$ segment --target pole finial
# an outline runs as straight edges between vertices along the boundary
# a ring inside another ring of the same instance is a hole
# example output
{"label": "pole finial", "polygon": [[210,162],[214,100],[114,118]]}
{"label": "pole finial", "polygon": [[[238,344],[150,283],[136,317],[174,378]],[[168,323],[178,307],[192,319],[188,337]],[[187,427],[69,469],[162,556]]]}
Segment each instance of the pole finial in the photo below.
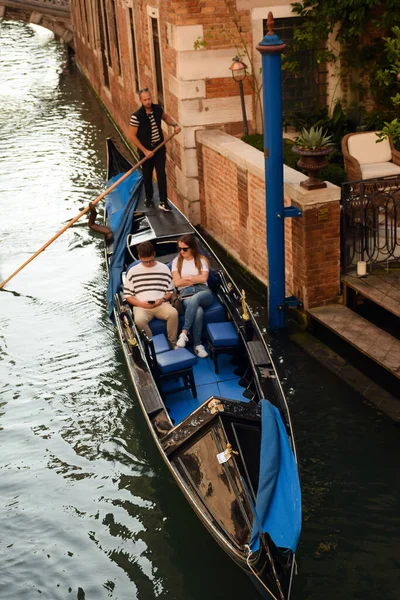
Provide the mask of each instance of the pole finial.
{"label": "pole finial", "polygon": [[273,28],[274,24],[273,14],[271,10],[268,14],[267,25],[268,28],[267,35],[274,35],[274,34]]}

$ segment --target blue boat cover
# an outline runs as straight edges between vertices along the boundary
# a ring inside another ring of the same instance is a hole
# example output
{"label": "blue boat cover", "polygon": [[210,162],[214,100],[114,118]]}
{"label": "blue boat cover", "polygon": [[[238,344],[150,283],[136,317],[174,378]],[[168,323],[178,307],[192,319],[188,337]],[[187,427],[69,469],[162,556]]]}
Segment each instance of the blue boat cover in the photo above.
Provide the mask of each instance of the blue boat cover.
{"label": "blue boat cover", "polygon": [[287,433],[278,409],[266,400],[261,400],[262,414],[261,448],[260,459],[259,482],[255,509],[256,517],[253,527],[250,545],[252,552],[257,551],[260,545],[260,528],[263,533],[267,532],[277,547],[296,551],[301,529],[301,492],[297,466]]}
{"label": "blue boat cover", "polygon": [[[139,199],[142,180],[142,175],[137,171],[135,171],[128,177],[106,197],[106,208],[114,238],[113,254],[111,258],[109,272],[109,279],[107,293],[107,297],[110,319],[113,319],[114,296],[119,290],[121,283],[121,276],[124,266],[126,243],[127,236],[131,231],[132,226],[133,214]],[[107,182],[107,188],[124,175],[122,173],[115,176]]]}

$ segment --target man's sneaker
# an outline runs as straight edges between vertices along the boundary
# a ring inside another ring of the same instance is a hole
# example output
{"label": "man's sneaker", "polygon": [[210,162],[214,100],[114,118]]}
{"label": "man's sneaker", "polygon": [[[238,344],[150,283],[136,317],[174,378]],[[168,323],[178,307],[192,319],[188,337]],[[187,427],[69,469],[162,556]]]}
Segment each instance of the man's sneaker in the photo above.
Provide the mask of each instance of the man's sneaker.
{"label": "man's sneaker", "polygon": [[172,210],[168,203],[161,203],[160,201],[159,208],[162,210],[166,212],[170,212]]}
{"label": "man's sneaker", "polygon": [[177,348],[184,348],[189,340],[188,336],[183,332],[179,335],[179,337],[176,344]]}
{"label": "man's sneaker", "polygon": [[207,358],[208,356],[208,354],[203,345],[197,345],[194,349],[196,355],[200,358]]}
{"label": "man's sneaker", "polygon": [[154,204],[152,199],[150,200],[145,199],[145,202],[144,203],[145,207],[150,208],[150,207],[154,207]]}

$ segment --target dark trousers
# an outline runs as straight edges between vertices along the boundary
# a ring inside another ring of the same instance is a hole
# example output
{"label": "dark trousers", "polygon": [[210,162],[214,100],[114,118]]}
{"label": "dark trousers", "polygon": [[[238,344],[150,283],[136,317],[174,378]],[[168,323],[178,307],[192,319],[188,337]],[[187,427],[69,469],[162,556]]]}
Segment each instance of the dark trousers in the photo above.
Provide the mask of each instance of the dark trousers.
{"label": "dark trousers", "polygon": [[153,199],[153,186],[152,177],[154,169],[156,170],[157,180],[159,192],[160,202],[165,204],[167,201],[167,187],[165,167],[166,165],[166,151],[165,146],[156,152],[154,156],[145,161],[142,166],[143,180],[147,202]]}

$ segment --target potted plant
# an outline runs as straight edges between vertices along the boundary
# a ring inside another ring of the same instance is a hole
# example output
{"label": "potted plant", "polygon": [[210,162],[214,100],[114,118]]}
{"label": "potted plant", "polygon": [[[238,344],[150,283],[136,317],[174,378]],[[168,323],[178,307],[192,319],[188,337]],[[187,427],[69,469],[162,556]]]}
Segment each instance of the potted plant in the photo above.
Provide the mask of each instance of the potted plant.
{"label": "potted plant", "polygon": [[327,134],[321,129],[313,126],[309,129],[303,128],[301,134],[295,138],[292,151],[300,156],[297,165],[301,168],[306,170],[309,178],[307,180],[300,182],[301,186],[308,190],[313,190],[326,187],[326,183],[318,179],[317,175],[320,169],[328,165],[327,155],[331,152],[332,141],[332,136]]}

